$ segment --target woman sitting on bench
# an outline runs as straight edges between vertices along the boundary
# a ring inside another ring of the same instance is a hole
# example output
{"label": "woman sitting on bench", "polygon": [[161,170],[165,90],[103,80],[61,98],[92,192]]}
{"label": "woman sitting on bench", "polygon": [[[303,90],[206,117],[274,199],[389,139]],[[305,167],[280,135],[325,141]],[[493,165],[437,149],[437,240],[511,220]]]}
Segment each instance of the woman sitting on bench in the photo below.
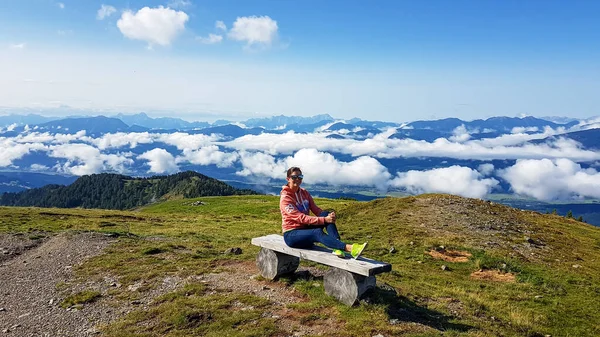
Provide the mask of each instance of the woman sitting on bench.
{"label": "woman sitting on bench", "polygon": [[[282,187],[280,198],[280,209],[282,216],[282,228],[285,243],[289,246],[295,248],[310,248],[315,242],[319,242],[328,247],[333,249],[333,254],[342,258],[346,256],[345,252],[349,252],[354,259],[358,258],[368,244],[347,244],[341,241],[335,223],[335,212],[330,212],[324,211],[317,206],[310,194],[306,189],[300,187],[303,179],[302,171],[297,167],[291,167],[287,172],[287,184]],[[310,216],[310,210],[314,214],[319,216]]]}

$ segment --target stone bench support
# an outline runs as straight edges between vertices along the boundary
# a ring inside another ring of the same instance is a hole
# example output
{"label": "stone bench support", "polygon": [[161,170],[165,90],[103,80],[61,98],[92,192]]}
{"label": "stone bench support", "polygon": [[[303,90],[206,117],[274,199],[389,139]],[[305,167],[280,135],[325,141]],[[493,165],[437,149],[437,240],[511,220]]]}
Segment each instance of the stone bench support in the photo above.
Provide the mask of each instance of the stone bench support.
{"label": "stone bench support", "polygon": [[272,280],[284,275],[293,273],[298,267],[301,260],[297,257],[264,248],[261,248],[256,260],[259,269],[262,276],[267,279]]}

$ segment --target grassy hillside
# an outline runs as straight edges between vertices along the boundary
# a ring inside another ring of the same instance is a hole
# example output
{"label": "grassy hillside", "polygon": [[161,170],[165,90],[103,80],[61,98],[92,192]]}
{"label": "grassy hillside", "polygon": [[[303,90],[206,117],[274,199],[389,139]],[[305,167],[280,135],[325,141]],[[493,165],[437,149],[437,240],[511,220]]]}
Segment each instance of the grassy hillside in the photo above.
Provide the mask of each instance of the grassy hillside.
{"label": "grassy hillside", "polygon": [[219,196],[257,194],[253,191],[248,189],[237,189],[223,182],[192,171],[188,171],[166,176],[155,176],[148,178],[135,178],[122,175],[105,173],[82,176],[70,185],[50,185],[17,193],[7,193],[0,195],[0,205],[13,206],[28,206],[70,208],[76,207],[114,209],[129,209],[155,202],[161,200],[199,197],[204,196]]}
{"label": "grassy hillside", "polygon": [[[135,212],[87,210],[0,207],[0,232],[20,232],[38,236],[39,230],[52,232],[89,230],[125,234],[101,256],[95,257],[75,270],[82,284],[110,275],[124,286],[100,293],[100,300],[112,302],[116,306],[145,296],[161,285],[166,276],[191,279],[183,288],[156,299],[149,308],[136,310],[102,329],[107,336],[181,336],[194,335],[217,336],[286,336],[280,321],[318,327],[319,334],[330,336],[371,336],[375,335],[432,336],[600,336],[600,312],[596,310],[600,296],[600,229],[564,217],[514,209],[495,203],[452,196],[431,194],[416,197],[379,199],[369,202],[316,199],[321,208],[335,208],[342,237],[350,242],[370,241],[365,256],[391,263],[394,271],[378,276],[379,288],[369,300],[351,309],[324,295],[321,278],[287,278],[274,282],[262,280],[267,289],[281,285],[299,295],[301,300],[287,305],[284,316],[271,315],[275,304],[269,299],[255,294],[233,291],[209,292],[202,282],[195,282],[193,276],[222,273],[232,267],[252,266],[259,248],[249,244],[252,237],[281,232],[277,196],[239,196],[176,200],[155,204]],[[242,255],[229,255],[222,253],[232,247],[242,247]],[[136,292],[127,291],[127,286],[142,281],[144,285]],[[320,266],[302,261],[301,266],[324,270]],[[195,200],[202,200],[203,206],[192,206]],[[240,278],[231,282],[247,282],[248,278]]]}

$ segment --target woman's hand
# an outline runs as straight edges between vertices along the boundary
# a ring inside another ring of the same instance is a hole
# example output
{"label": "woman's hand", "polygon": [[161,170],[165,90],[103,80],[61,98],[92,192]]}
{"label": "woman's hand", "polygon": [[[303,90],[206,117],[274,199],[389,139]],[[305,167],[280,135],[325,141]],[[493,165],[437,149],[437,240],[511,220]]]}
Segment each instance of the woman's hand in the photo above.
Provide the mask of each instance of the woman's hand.
{"label": "woman's hand", "polygon": [[336,217],[335,212],[330,212],[325,218],[325,223],[335,223]]}

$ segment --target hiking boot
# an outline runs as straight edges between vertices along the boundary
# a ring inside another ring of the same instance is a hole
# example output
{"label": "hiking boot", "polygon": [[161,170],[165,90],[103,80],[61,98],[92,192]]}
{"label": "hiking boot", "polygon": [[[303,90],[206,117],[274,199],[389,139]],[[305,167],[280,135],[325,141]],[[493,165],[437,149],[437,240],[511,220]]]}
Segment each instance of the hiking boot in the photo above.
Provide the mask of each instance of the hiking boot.
{"label": "hiking boot", "polygon": [[332,254],[340,258],[345,258],[346,256],[345,252],[341,250],[337,249],[334,249],[332,252]]}
{"label": "hiking boot", "polygon": [[361,254],[366,247],[368,243],[366,242],[363,244],[352,244],[351,254],[354,259],[357,259]]}

